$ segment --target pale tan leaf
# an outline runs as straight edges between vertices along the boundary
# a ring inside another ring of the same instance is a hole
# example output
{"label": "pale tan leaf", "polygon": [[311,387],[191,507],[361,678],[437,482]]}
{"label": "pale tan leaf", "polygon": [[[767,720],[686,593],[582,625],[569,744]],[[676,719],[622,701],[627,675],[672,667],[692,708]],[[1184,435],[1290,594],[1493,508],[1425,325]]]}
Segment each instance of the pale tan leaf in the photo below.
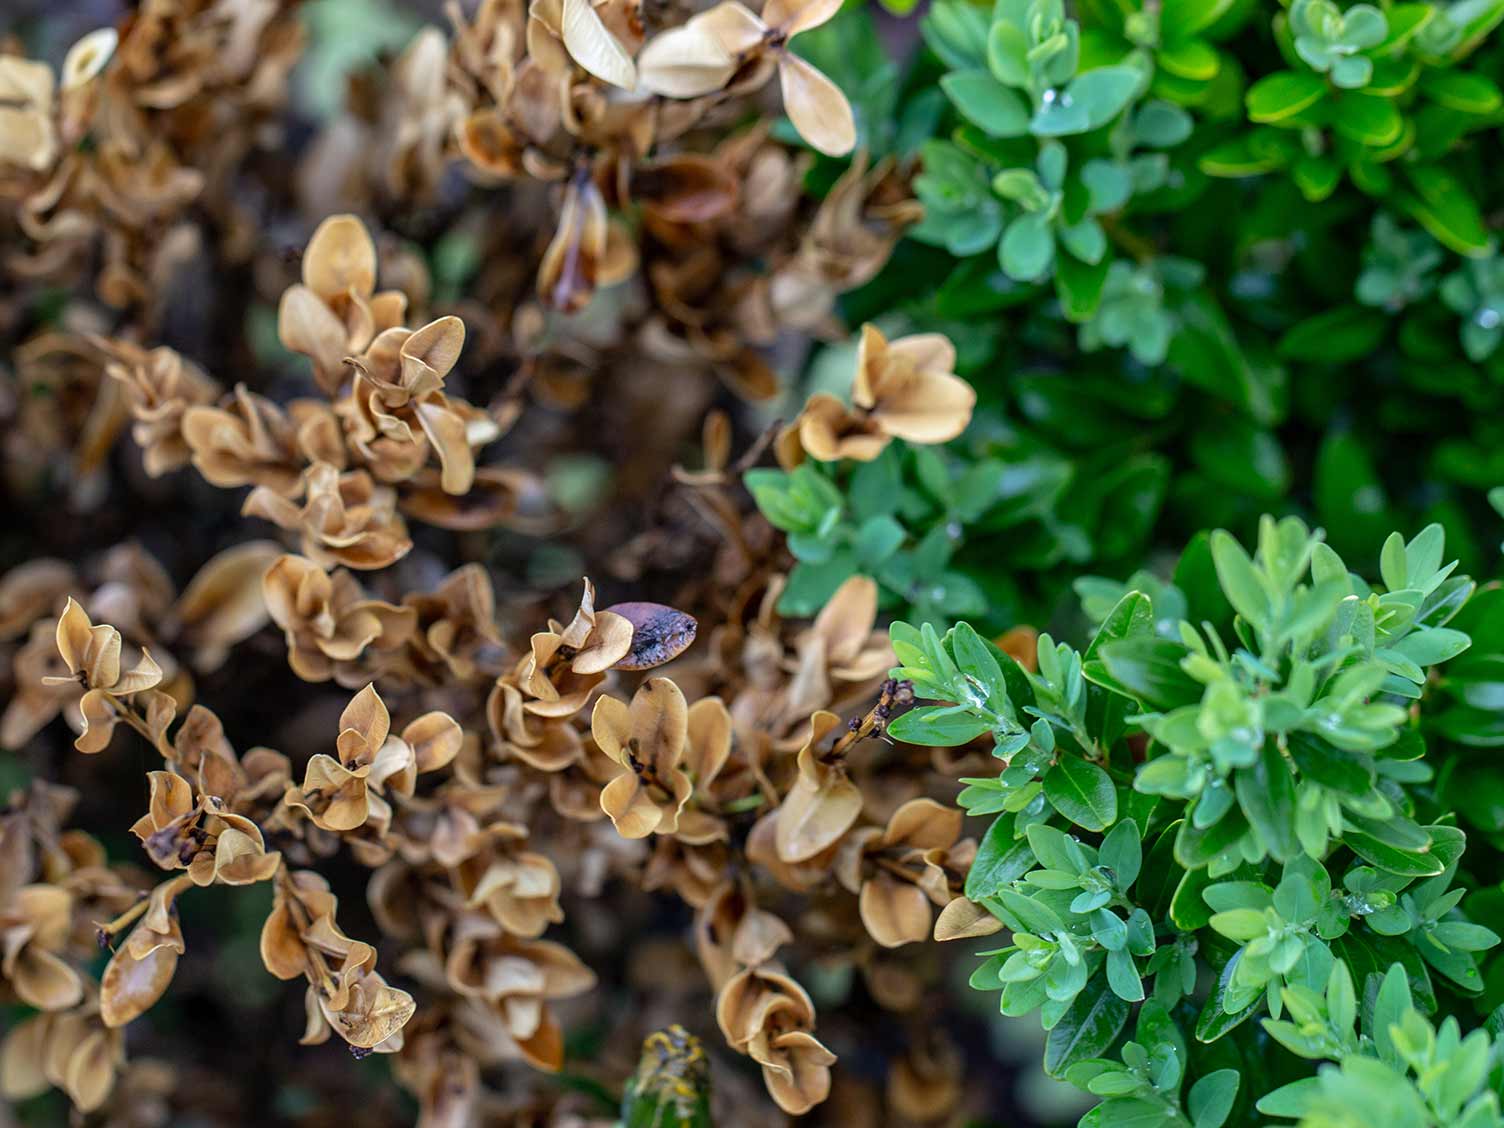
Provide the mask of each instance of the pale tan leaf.
{"label": "pale tan leaf", "polygon": [[345,214],[326,218],[315,231],[303,256],[302,273],[304,284],[320,297],[328,299],[350,291],[367,296],[373,292],[376,278],[376,252],[374,243],[360,220],[352,215]]}
{"label": "pale tan leaf", "polygon": [[885,947],[891,948],[928,939],[932,918],[930,901],[918,887],[882,874],[862,886],[859,898],[859,912],[864,925],[872,938]]}
{"label": "pale tan leaf", "polygon": [[786,50],[779,61],[779,73],[785,111],[802,138],[818,151],[830,156],[842,156],[852,151],[856,139],[854,117],[846,97],[830,79],[810,64]]}
{"label": "pale tan leaf", "polygon": [[735,62],[710,25],[699,19],[692,19],[687,24],[661,33],[645,45],[638,57],[639,80],[645,91],[671,98],[698,98],[722,89],[736,70]]}
{"label": "pale tan leaf", "polygon": [[637,82],[637,72],[630,55],[605,25],[589,0],[564,0],[561,36],[571,57],[585,70],[599,79],[626,90],[634,89]]}

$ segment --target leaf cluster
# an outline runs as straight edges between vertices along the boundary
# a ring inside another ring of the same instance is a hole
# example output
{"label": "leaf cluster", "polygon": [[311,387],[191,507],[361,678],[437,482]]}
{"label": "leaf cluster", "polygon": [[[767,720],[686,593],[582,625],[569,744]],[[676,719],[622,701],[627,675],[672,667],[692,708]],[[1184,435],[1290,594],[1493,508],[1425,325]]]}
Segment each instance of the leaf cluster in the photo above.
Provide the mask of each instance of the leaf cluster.
{"label": "leaf cluster", "polygon": [[[1169,581],[1080,584],[1100,626],[1084,651],[1040,635],[1037,669],[1027,669],[962,621],[945,631],[894,623],[892,647],[921,704],[891,723],[894,738],[945,748],[987,741],[1001,771],[965,780],[960,806],[991,818],[964,891],[1008,932],[1008,944],[985,951],[970,985],[997,994],[1003,1015],[1036,1015],[1047,1033],[1044,1068],[1102,1099],[1081,1124],[1258,1124],[1258,1113],[1325,1127],[1370,1122],[1382,1107],[1412,1125],[1498,1123],[1498,1051],[1477,1018],[1504,1001],[1483,974],[1499,918],[1469,867],[1469,829],[1437,804],[1436,779],[1456,769],[1448,741],[1433,718],[1453,717],[1444,671],[1467,660],[1479,614],[1497,614],[1496,594],[1455,573],[1440,526],[1385,541],[1375,583],[1364,579],[1300,520],[1264,518],[1253,553],[1223,530],[1192,542]],[[1490,741],[1485,721],[1472,739]]]}

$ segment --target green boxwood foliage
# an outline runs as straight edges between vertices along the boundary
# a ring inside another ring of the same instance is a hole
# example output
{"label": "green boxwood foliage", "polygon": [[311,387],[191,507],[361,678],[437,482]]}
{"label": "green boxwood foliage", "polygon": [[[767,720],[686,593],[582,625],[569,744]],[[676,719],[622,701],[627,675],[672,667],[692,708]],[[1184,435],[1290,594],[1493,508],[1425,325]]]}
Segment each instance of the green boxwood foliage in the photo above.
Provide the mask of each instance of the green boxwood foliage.
{"label": "green boxwood foliage", "polygon": [[[1017,621],[1047,622],[1082,573],[1124,574],[1203,528],[1226,527],[1248,538],[1264,511],[1320,523],[1338,552],[1367,553],[1392,527],[1440,522],[1464,568],[1479,568],[1493,535],[1484,491],[1504,480],[1504,274],[1497,246],[1504,213],[1499,177],[1504,0],[1358,3],[1238,0],[935,0],[918,20],[921,48],[898,56],[884,48],[873,9],[855,5],[798,44],[851,95],[864,148],[908,171],[925,213],[876,280],[844,301],[849,323],[874,320],[895,332],[942,330],[958,344],[961,373],[979,389],[979,406],[969,434],[930,460],[891,452],[903,503],[877,523],[858,496],[870,474],[825,466],[835,518],[790,529],[794,554],[812,566],[790,587],[786,610],[817,605],[853,569],[879,578],[889,607],[921,623],[966,617],[991,634]],[[820,158],[809,175],[814,190],[832,183],[844,165]],[[767,474],[754,487],[763,510],[788,484]]]}
{"label": "green boxwood foliage", "polygon": [[1003,765],[997,774],[967,779],[958,801],[970,814],[992,816],[964,890],[1008,931],[1007,945],[983,951],[970,985],[995,996],[1004,1015],[1034,1017],[1048,1033],[1043,1066],[1101,1099],[1081,1125],[1212,1127],[1295,1121],[1307,1127],[1502,1125],[1504,984],[1495,955],[1504,908],[1497,882],[1504,807],[1489,750],[1504,745],[1504,588],[1478,589],[1448,561],[1441,526],[1386,540],[1370,583],[1299,519],[1263,518],[1252,553],[1223,530],[1192,540],[1168,581],[1086,584],[1088,612],[1101,621],[1085,650],[1040,636],[1037,673],[1025,669],[963,621],[944,632],[897,622],[890,629],[899,668],[922,703],[891,723],[894,738],[942,747],[986,739]]}

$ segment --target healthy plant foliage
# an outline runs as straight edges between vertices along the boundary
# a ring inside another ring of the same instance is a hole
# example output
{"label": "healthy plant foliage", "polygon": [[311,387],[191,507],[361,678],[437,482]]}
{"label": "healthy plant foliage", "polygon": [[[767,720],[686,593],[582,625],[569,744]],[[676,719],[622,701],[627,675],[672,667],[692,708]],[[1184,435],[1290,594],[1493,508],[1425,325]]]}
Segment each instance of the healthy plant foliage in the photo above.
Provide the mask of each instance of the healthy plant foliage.
{"label": "healthy plant foliage", "polygon": [[[1084,651],[1040,636],[1037,672],[1024,669],[962,621],[945,633],[894,623],[892,645],[921,705],[891,724],[893,737],[942,747],[989,739],[1003,770],[969,780],[958,801],[970,814],[994,816],[966,881],[966,896],[987,912],[957,934],[1010,931],[1008,946],[985,952],[970,985],[997,994],[1004,1015],[1034,1016],[1049,1033],[1044,1067],[1101,1098],[1082,1125],[1251,1123],[1256,1112],[1317,1125],[1359,1124],[1380,1107],[1414,1125],[1497,1124],[1501,1115],[1491,1040],[1478,1017],[1496,1006],[1479,962],[1501,939],[1469,910],[1467,830],[1434,803],[1436,778],[1454,769],[1445,740],[1425,718],[1437,707],[1437,669],[1469,652],[1468,609],[1497,602],[1446,562],[1440,526],[1385,541],[1375,585],[1364,580],[1299,520],[1264,518],[1253,555],[1224,531],[1196,541],[1180,559],[1173,586],[1123,592]],[[1198,618],[1167,619],[1155,600]]]}

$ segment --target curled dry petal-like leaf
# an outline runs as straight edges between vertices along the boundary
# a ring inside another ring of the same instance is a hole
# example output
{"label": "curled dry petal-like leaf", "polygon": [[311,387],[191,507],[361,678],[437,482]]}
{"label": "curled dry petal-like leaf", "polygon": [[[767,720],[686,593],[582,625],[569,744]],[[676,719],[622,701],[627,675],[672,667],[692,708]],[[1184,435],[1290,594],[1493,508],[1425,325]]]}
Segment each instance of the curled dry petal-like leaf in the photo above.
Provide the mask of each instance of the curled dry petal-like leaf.
{"label": "curled dry petal-like leaf", "polygon": [[142,1014],[157,1002],[171,982],[179,959],[179,950],[170,945],[157,946],[140,958],[133,956],[129,945],[122,944],[115,952],[101,979],[100,988],[101,1019],[110,1027],[123,1026]]}
{"label": "curled dry petal-like leaf", "polygon": [[755,908],[748,911],[736,927],[732,942],[732,954],[738,962],[746,966],[756,966],[772,959],[778,948],[793,941],[793,933],[782,919],[772,913]]}
{"label": "curled dry petal-like leaf", "polygon": [[368,297],[374,290],[376,274],[376,252],[374,243],[360,220],[352,215],[344,214],[326,218],[315,230],[303,257],[302,275],[305,285],[321,297],[329,299],[350,291]]}
{"label": "curled dry petal-like leaf", "polygon": [[135,666],[121,674],[109,691],[113,696],[125,696],[146,691],[158,685],[162,679],[162,669],[144,648]]}
{"label": "curled dry petal-like leaf", "polygon": [[724,50],[735,60],[739,56],[749,54],[766,40],[769,28],[763,19],[737,0],[723,0],[723,2],[694,17],[691,22],[700,24],[708,29]]}
{"label": "curled dry petal-like leaf", "polygon": [[9,1030],[0,1046],[0,1095],[11,1101],[25,1100],[45,1092],[49,1085],[45,1067],[46,1049],[53,1024],[52,1016],[44,1012],[18,1022]]}
{"label": "curled dry petal-like leaf", "polygon": [[0,56],[0,164],[11,164],[42,171],[52,164],[58,154],[58,140],[53,121],[54,76],[51,67],[44,63],[25,59],[15,55]]}
{"label": "curled dry petal-like leaf", "polygon": [[585,643],[570,660],[570,668],[574,673],[587,676],[604,672],[629,657],[634,637],[633,624],[623,616],[612,611],[593,612],[593,625]]}
{"label": "curled dry petal-like leaf", "polygon": [[795,424],[798,442],[810,456],[820,461],[847,459],[858,461],[874,461],[886,448],[891,439],[872,418],[850,410],[838,399],[828,393],[819,392],[810,397]]}
{"label": "curled dry petal-like leaf", "polygon": [[969,384],[953,374],[957,354],[951,342],[941,334],[920,334],[888,342],[880,331],[870,324],[862,328],[852,392],[853,403],[867,411],[870,422],[885,434],[920,443],[940,443],[961,435],[970,420],[977,396]]}
{"label": "curled dry petal-like leaf", "polygon": [[578,177],[568,186],[558,228],[540,263],[537,281],[538,294],[546,304],[567,314],[582,310],[594,295],[607,249],[608,220],[604,201],[599,190],[588,177]]}
{"label": "curled dry petal-like leaf", "polygon": [[282,552],[274,541],[258,540],[235,546],[215,555],[195,575],[174,607],[173,616],[188,632],[199,649],[199,666],[215,666],[222,662],[230,647],[253,634],[267,622],[268,612],[262,590],[262,576]]}
{"label": "curled dry petal-like leaf", "polygon": [[605,25],[590,0],[563,0],[562,37],[570,56],[585,70],[599,79],[626,90],[635,89],[637,79],[636,69],[628,52]]}
{"label": "curled dry petal-like leaf", "polygon": [[602,811],[609,817],[621,836],[628,839],[643,839],[658,830],[664,820],[664,812],[648,793],[636,775],[629,771],[616,777],[601,791],[600,804]]}
{"label": "curled dry petal-like leaf", "polygon": [[959,809],[941,804],[929,798],[916,798],[905,803],[896,810],[890,818],[882,840],[885,846],[901,845],[923,850],[948,848],[953,845],[961,833],[963,816]]}
{"label": "curled dry petal-like leaf", "polygon": [[856,143],[855,122],[849,102],[836,84],[809,63],[791,52],[785,51],[780,59],[779,74],[785,110],[801,137],[818,151],[830,156],[842,156],[852,151]]}
{"label": "curled dry petal-like leaf", "polygon": [[278,305],[278,331],[280,343],[290,351],[313,358],[322,372],[331,372],[340,367],[348,338],[345,325],[320,295],[307,286],[292,286],[283,292]]}
{"label": "curled dry petal-like leaf", "polygon": [[728,214],[737,206],[740,187],[738,180],[721,162],[703,155],[683,154],[643,167],[633,175],[632,196],[662,219],[676,223],[704,223]]}
{"label": "curled dry petal-like leaf", "polygon": [[935,921],[933,936],[936,941],[943,942],[958,939],[969,939],[993,934],[1001,930],[1003,926],[996,916],[983,907],[972,902],[962,895],[951,900],[942,910]]}
{"label": "curled dry petal-like leaf", "polygon": [[592,715],[592,735],[601,751],[624,770],[604,787],[600,797],[601,807],[625,837],[639,838],[655,832],[673,833],[694,786],[681,767],[688,730],[688,709],[681,689],[667,678],[650,678],[637,690],[629,706],[606,695],[598,700]]}
{"label": "curled dry petal-like leaf", "polygon": [[876,582],[870,577],[858,574],[850,577],[840,585],[815,620],[812,631],[824,639],[828,659],[834,664],[848,662],[858,654],[871,636],[877,613],[878,590]]}
{"label": "curled dry petal-like leaf", "polygon": [[467,425],[463,417],[443,403],[421,402],[415,405],[415,412],[424,433],[439,456],[441,467],[441,487],[446,494],[461,495],[468,491],[475,475],[474,454],[470,445]]}
{"label": "curled dry petal-like leaf", "polygon": [[401,361],[403,382],[408,391],[416,396],[437,389],[458,360],[465,340],[465,324],[460,318],[451,315],[439,318],[412,333],[402,345],[399,355]]}
{"label": "curled dry petal-like leaf", "polygon": [[863,884],[859,898],[859,913],[868,932],[879,944],[890,948],[928,939],[933,911],[928,898],[918,886],[881,874]]}
{"label": "curled dry petal-like leaf", "polygon": [[54,1011],[76,1005],[83,996],[83,985],[78,973],[56,953],[42,949],[36,942],[23,945],[7,962],[6,969],[11,986],[21,1001],[40,1010]]}
{"label": "curled dry petal-like leaf", "polygon": [[107,624],[94,625],[80,604],[70,596],[57,624],[56,641],[59,652],[71,672],[85,674],[89,687],[108,688],[118,681],[121,643],[119,632]]}
{"label": "curled dry petal-like leaf", "polygon": [[662,32],[645,45],[638,58],[639,75],[642,87],[649,92],[672,98],[697,98],[722,89],[735,72],[737,63],[707,22],[697,17],[678,27]]}
{"label": "curled dry petal-like leaf", "polygon": [[764,1067],[764,1080],[769,1093],[782,1110],[792,1116],[801,1116],[829,1096],[831,1081],[829,1068],[838,1059],[809,1032],[793,1029],[769,1040],[767,1054],[752,1052]]}
{"label": "curled dry petal-like leaf", "polygon": [[87,1113],[98,1109],[105,1101],[114,1087],[119,1034],[101,1029],[84,1038],[68,1058],[64,1076],[64,1087],[80,1111]]}
{"label": "curled dry petal-like leaf", "polygon": [[74,748],[83,753],[92,755],[104,751],[112,739],[117,719],[116,709],[108,694],[101,690],[89,690],[79,701],[79,711],[83,721],[83,729],[75,740]]}
{"label": "curled dry petal-like leaf", "polygon": [[529,1037],[516,1040],[516,1045],[526,1062],[535,1068],[547,1072],[556,1072],[563,1067],[564,1055],[564,1045],[562,1029],[552,1015],[545,1014],[536,1031]]}
{"label": "curled dry petal-like leaf", "polygon": [[632,753],[660,774],[678,767],[682,759],[687,736],[688,712],[684,694],[674,682],[666,678],[654,677],[647,680],[634,695],[630,707]]}
{"label": "curled dry petal-like leaf", "polygon": [[872,415],[887,434],[912,442],[928,444],[946,442],[960,435],[969,423],[976,398],[975,392],[968,383],[953,374],[914,374],[892,379]]}
{"label": "curled dry petal-like leaf", "polygon": [[789,38],[823,25],[835,16],[842,6],[843,0],[768,0],[762,11],[762,19],[770,25],[777,28]]}
{"label": "curled dry petal-like leaf", "polygon": [[349,701],[341,716],[338,744],[342,762],[348,765],[356,756],[361,756],[367,764],[385,742],[390,732],[390,715],[373,683],[369,683]]}
{"label": "curled dry petal-like leaf", "polygon": [[401,739],[412,747],[418,773],[433,771],[448,765],[459,752],[463,744],[464,735],[459,723],[442,711],[433,711],[418,718],[404,728]]}
{"label": "curled dry petal-like leaf", "polygon": [[801,774],[778,810],[775,834],[777,854],[782,861],[792,863],[808,859],[829,847],[849,829],[861,813],[863,799],[860,789],[840,770],[836,768],[817,781]]}
{"label": "curled dry petal-like leaf", "polygon": [[278,903],[265,920],[260,934],[259,949],[263,964],[269,973],[282,980],[290,980],[302,976],[307,962],[307,949],[300,938],[291,913],[284,903]]}
{"label": "curled dry petal-like leaf", "polygon": [[60,75],[60,90],[67,91],[77,89],[85,85],[100,73],[108,63],[115,50],[119,40],[118,32],[112,27],[104,27],[91,32],[75,42],[66,55]]}
{"label": "curled dry petal-like leaf", "polygon": [[629,621],[633,629],[630,652],[616,664],[616,668],[626,670],[644,670],[665,664],[677,657],[692,644],[696,636],[698,623],[692,616],[666,605],[648,602],[628,602],[614,605],[606,610]]}
{"label": "curled dry petal-like leaf", "polygon": [[361,983],[362,990],[351,993],[351,1006],[347,1009],[336,1009],[331,1003],[322,1003],[325,1017],[339,1034],[352,1046],[365,1049],[373,1048],[399,1032],[416,1011],[416,1003],[409,993],[387,985],[376,973],[370,973]]}
{"label": "curled dry petal-like leaf", "polygon": [[720,697],[707,697],[695,702],[688,710],[688,739],[684,767],[692,775],[697,786],[705,787],[716,778],[729,757],[732,743],[732,717]]}

